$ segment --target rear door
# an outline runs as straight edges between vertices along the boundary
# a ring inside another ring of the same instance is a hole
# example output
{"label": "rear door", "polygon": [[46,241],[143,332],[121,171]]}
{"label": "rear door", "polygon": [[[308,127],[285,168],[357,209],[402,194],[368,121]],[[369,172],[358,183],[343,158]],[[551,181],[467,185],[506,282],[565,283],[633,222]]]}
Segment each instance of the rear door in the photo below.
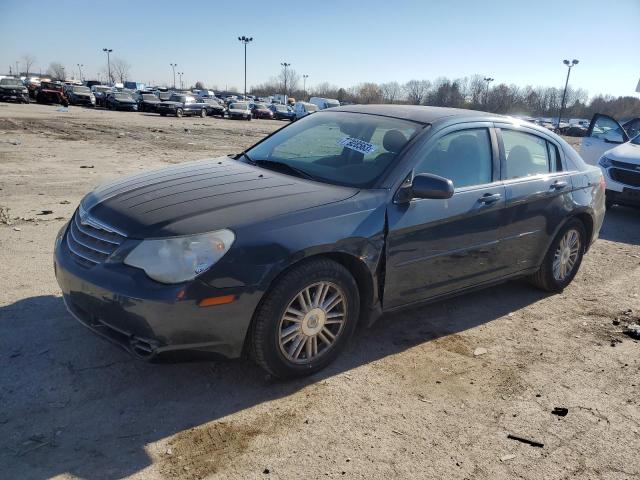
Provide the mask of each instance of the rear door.
{"label": "rear door", "polygon": [[561,149],[552,139],[534,129],[503,123],[496,123],[500,152],[502,177],[505,187],[506,200],[505,204],[503,234],[501,249],[510,274],[538,266],[550,240],[556,229],[566,217],[566,209],[571,200],[567,197],[571,191],[571,181],[569,172],[565,171],[560,155]]}
{"label": "rear door", "polygon": [[501,276],[504,269],[499,253],[500,229],[505,202],[505,190],[499,179],[499,162],[497,142],[491,124],[482,122],[450,127],[430,139],[417,153],[413,174],[428,173],[440,175],[453,181],[455,192],[449,200],[415,199],[408,203],[389,205],[388,210],[387,264],[384,296],[385,308],[392,308],[424,300],[479,284]]}
{"label": "rear door", "polygon": [[623,127],[614,119],[608,115],[600,114],[595,114],[591,121],[590,125],[586,134],[581,143],[580,154],[583,159],[587,164],[596,165],[603,153],[619,144],[623,143],[629,140],[629,136]]}

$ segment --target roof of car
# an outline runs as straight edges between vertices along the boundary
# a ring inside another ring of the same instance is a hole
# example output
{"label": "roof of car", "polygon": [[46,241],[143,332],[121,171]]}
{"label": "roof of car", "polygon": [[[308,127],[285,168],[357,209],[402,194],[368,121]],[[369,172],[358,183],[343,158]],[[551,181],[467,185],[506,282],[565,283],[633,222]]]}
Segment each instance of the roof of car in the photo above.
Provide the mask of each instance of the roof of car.
{"label": "roof of car", "polygon": [[331,108],[331,111],[339,111],[380,115],[415,121],[423,123],[432,123],[437,120],[447,117],[467,117],[471,118],[486,117],[496,117],[496,114],[472,110],[428,106],[406,105],[351,105]]}

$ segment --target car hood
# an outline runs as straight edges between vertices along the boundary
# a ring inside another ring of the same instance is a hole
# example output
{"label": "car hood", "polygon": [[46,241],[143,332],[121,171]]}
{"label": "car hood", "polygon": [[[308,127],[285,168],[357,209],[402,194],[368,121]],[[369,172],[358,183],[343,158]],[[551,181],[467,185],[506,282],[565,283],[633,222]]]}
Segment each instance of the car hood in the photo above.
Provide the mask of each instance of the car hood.
{"label": "car hood", "polygon": [[626,142],[606,152],[605,155],[610,159],[624,162],[628,163],[639,164],[640,166],[640,145],[637,145],[630,142]]}
{"label": "car hood", "polygon": [[136,102],[135,100],[131,99],[118,99],[114,97],[114,101],[119,103],[128,104],[135,104]]}
{"label": "car hood", "polygon": [[329,185],[282,174],[240,162],[227,157],[190,162],[155,171],[126,177],[99,187],[84,197],[81,203],[83,209],[100,222],[110,226],[134,238],[150,238],[194,234],[225,228],[242,227],[274,217],[343,200],[357,194],[358,189]]}

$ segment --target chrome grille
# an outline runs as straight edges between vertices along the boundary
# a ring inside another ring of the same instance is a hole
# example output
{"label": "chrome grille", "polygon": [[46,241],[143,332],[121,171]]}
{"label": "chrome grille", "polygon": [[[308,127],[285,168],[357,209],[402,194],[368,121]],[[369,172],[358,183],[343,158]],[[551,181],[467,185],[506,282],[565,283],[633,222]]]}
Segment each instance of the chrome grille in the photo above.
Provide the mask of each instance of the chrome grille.
{"label": "chrome grille", "polygon": [[79,209],[74,215],[67,233],[67,245],[75,260],[82,265],[88,267],[92,267],[105,261],[120,245],[126,238],[126,236],[92,219]]}

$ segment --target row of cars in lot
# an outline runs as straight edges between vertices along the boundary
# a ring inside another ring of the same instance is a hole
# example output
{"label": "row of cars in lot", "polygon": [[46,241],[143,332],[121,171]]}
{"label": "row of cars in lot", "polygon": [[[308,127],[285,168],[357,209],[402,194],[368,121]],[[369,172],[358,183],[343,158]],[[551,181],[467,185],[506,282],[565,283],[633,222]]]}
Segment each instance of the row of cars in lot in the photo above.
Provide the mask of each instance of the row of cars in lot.
{"label": "row of cars in lot", "polygon": [[[2,77],[0,81],[0,100],[16,101],[27,103],[32,99],[39,103],[47,104],[74,105],[90,107],[101,107],[112,110],[156,113],[162,116],[172,115],[177,117],[190,116],[215,116],[246,120],[257,119],[272,119],[293,121],[317,110],[334,106],[326,99],[311,98],[314,102],[290,102],[292,99],[277,95],[269,98],[258,98],[251,96],[243,98],[236,95],[218,96],[210,90],[171,90],[164,88],[146,89],[143,85],[133,82],[112,86],[90,81],[85,84],[71,83],[47,80],[27,81],[12,77]],[[127,88],[140,86],[140,89]]]}

